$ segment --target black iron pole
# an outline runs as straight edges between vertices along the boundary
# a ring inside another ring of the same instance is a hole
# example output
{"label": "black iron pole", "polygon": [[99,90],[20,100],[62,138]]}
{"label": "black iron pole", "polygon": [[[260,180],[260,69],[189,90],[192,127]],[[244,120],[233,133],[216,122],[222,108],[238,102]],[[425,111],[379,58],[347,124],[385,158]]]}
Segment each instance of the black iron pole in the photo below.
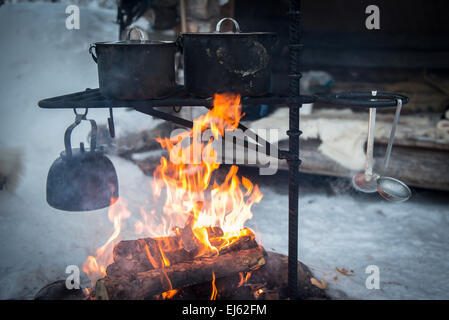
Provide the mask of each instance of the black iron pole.
{"label": "black iron pole", "polygon": [[[300,104],[294,104],[289,106],[289,130],[286,132],[289,137],[289,156],[287,160],[289,168],[289,191],[288,246],[288,294],[290,299],[296,299],[298,291],[298,201],[299,196],[298,192],[299,172],[300,159],[299,158],[299,137],[301,133],[299,129],[299,115]],[[300,0],[291,0],[289,14],[290,18],[289,37],[289,51],[290,59],[289,86],[290,96],[294,97],[300,95],[300,80],[301,76],[300,69],[301,32],[300,25],[301,16],[300,15]]]}

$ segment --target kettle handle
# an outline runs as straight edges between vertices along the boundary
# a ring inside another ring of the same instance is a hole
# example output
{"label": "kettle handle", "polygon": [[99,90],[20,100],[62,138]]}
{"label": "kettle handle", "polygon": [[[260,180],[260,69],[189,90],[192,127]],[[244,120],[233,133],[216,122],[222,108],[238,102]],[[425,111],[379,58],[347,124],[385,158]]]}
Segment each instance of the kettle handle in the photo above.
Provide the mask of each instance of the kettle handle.
{"label": "kettle handle", "polygon": [[73,109],[76,116],[75,118],[75,122],[73,123],[66,129],[64,137],[65,151],[67,157],[72,157],[71,136],[72,132],[74,128],[78,126],[81,122],[82,120],[86,120],[90,122],[91,124],[91,135],[90,148],[90,152],[94,152],[96,148],[97,130],[97,125],[95,121],[95,120],[86,118],[88,110],[87,108],[84,114],[78,114],[76,110],[77,109]]}

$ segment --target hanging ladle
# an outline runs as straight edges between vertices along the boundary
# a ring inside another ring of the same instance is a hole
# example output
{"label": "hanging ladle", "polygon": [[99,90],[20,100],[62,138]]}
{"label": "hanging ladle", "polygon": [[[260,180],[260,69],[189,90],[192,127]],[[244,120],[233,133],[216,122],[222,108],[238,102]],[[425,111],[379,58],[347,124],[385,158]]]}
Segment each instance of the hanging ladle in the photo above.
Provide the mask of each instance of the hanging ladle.
{"label": "hanging ladle", "polygon": [[373,152],[374,136],[374,132],[376,112],[376,108],[369,108],[369,117],[368,134],[366,154],[365,169],[364,173],[359,173],[354,175],[352,181],[353,187],[357,190],[361,192],[368,193],[373,193],[377,191],[377,180],[379,177],[379,175],[373,172]]}
{"label": "hanging ladle", "polygon": [[[366,152],[365,169],[364,173],[359,173],[353,176],[352,183],[354,188],[360,192],[369,193],[373,193],[377,191],[377,179],[379,178],[379,174],[373,173],[373,162],[374,132],[375,128],[376,108],[370,108],[369,113],[368,134]],[[377,92],[372,90],[372,95],[376,96]]]}
{"label": "hanging ladle", "polygon": [[406,184],[399,180],[391,177],[384,176],[389,164],[390,157],[393,143],[398,122],[402,106],[402,100],[397,98],[397,104],[396,111],[391,131],[386,153],[384,161],[384,165],[383,169],[382,176],[377,179],[377,190],[381,196],[390,201],[395,202],[403,202],[407,200],[411,197],[411,190]]}

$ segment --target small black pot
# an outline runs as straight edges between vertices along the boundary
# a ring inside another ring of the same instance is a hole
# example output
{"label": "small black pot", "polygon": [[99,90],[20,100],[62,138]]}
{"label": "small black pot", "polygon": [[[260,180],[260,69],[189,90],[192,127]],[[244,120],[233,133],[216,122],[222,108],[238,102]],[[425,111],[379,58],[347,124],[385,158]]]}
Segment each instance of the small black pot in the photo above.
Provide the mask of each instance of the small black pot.
{"label": "small black pot", "polygon": [[[239,93],[246,96],[258,96],[267,94],[270,89],[271,80],[272,50],[276,42],[277,37],[275,33],[264,32],[244,33],[240,32],[238,24],[233,18],[223,18],[217,25],[215,33],[181,33],[180,42],[184,54],[185,86],[189,92],[202,97],[209,97],[215,93],[230,92]],[[229,33],[220,33],[221,23],[226,20],[231,20],[235,26],[235,32]]]}
{"label": "small black pot", "polygon": [[92,45],[89,50],[94,60],[98,65],[98,71],[100,91],[107,98],[123,100],[143,100],[147,99],[158,98],[168,94],[176,87],[174,62],[176,50],[176,46],[175,42],[156,41],[146,40],[125,40],[127,41],[109,42],[98,42]]}

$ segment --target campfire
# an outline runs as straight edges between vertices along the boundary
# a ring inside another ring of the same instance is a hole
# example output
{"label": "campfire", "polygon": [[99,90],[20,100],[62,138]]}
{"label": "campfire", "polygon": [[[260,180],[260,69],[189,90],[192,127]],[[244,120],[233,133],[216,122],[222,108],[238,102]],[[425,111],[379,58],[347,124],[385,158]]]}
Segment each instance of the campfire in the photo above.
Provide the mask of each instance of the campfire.
{"label": "campfire", "polygon": [[[163,201],[163,212],[159,215],[153,210],[149,212],[141,211],[141,219],[135,223],[135,233],[143,239],[119,241],[123,221],[131,215],[122,199],[111,199],[115,204],[109,208],[109,218],[113,225],[113,232],[104,245],[96,250],[96,255],[87,257],[83,269],[91,280],[92,290],[86,290],[90,299],[252,299],[278,299],[287,297],[287,257],[273,252],[268,252],[257,242],[255,233],[244,225],[253,216],[252,206],[260,202],[263,196],[257,185],[244,176],[239,177],[237,166],[231,166],[221,183],[213,179],[213,173],[220,168],[220,160],[212,142],[223,137],[226,130],[234,130],[242,117],[239,94],[215,94],[213,107],[204,115],[194,120],[193,128],[172,137],[158,138],[160,145],[168,151],[169,159],[162,157],[159,166],[155,169],[152,187],[155,201]],[[324,293],[312,285],[310,272],[304,265],[299,264],[301,288],[304,296],[324,297]],[[199,141],[194,138],[208,130],[213,133],[208,141]]]}
{"label": "campfire", "polygon": [[[196,119],[192,129],[171,137],[157,138],[159,144],[169,152],[169,159],[162,157],[159,165],[154,172],[152,187],[155,200],[165,199],[162,213],[140,211],[142,219],[135,224],[136,234],[149,237],[136,240],[123,241],[115,244],[120,235],[123,221],[131,215],[121,199],[109,209],[109,216],[114,228],[113,233],[104,245],[96,250],[96,256],[89,256],[84,264],[83,269],[92,281],[92,297],[103,299],[116,299],[171,298],[177,295],[178,289],[208,281],[212,283],[210,298],[215,299],[217,295],[215,279],[237,275],[236,285],[243,285],[250,276],[250,272],[266,264],[266,254],[256,241],[253,231],[245,227],[245,222],[252,218],[252,205],[260,202],[263,196],[258,187],[247,178],[238,176],[238,167],[231,166],[222,184],[212,179],[213,174],[220,166],[220,161],[212,143],[224,136],[226,130],[234,130],[242,117],[241,111],[240,96],[236,94],[215,94],[213,108],[204,115]],[[208,141],[202,142],[195,138],[207,130],[211,130],[212,135]],[[257,292],[261,293],[264,289],[258,288]]]}

